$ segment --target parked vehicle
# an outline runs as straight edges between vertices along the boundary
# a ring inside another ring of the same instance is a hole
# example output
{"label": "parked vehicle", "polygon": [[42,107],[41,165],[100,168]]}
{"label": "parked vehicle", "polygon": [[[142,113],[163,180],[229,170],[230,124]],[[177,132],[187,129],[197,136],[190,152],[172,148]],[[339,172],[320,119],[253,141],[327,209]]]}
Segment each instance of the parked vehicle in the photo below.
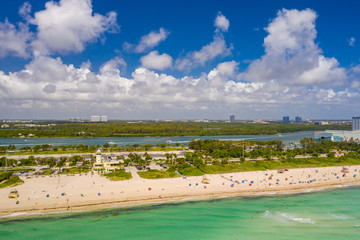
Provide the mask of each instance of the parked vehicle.
{"label": "parked vehicle", "polygon": [[137,170],[142,170],[142,167],[139,165],[137,165],[135,166]]}
{"label": "parked vehicle", "polygon": [[15,189],[13,190],[11,190],[8,197],[11,198],[15,198],[19,197],[18,191]]}

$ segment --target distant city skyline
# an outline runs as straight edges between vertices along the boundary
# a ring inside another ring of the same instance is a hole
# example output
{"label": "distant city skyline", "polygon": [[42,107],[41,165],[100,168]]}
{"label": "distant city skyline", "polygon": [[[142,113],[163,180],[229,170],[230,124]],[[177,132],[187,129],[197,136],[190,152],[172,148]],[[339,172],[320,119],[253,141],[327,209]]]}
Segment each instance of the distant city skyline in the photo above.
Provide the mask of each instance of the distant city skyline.
{"label": "distant city skyline", "polygon": [[282,116],[299,116],[303,119],[349,119],[360,114],[360,33],[358,29],[360,2],[348,0],[340,1],[281,0],[227,1],[149,1],[71,0],[33,0],[28,2],[14,1],[4,1],[0,10],[0,119],[58,119],[63,120],[73,118],[89,119],[94,114],[112,119],[125,120],[162,119],[229,119],[230,114],[236,115],[236,120],[257,119],[282,119]]}
{"label": "distant city skyline", "polygon": [[[231,122],[228,118],[206,119],[197,118],[189,119],[158,119],[120,119],[112,118],[108,119],[108,118],[101,120],[101,116],[95,116],[100,118],[100,120],[96,119],[91,120],[93,116],[85,118],[73,117],[66,119],[33,119],[27,118],[0,119],[0,122],[6,123],[7,122],[20,122],[53,121],[86,122],[96,122],[119,121],[126,121],[143,122],[141,121],[148,122],[146,121],[153,122],[192,122],[190,121],[197,122],[209,122],[216,121]],[[301,122],[310,123],[323,124],[321,125],[327,124],[330,122],[345,122],[352,123],[354,118],[355,117],[348,119],[301,119]],[[236,119],[236,122],[248,122],[261,123],[270,122],[291,123],[296,123],[296,119],[287,121],[284,121],[284,118],[280,119]]]}

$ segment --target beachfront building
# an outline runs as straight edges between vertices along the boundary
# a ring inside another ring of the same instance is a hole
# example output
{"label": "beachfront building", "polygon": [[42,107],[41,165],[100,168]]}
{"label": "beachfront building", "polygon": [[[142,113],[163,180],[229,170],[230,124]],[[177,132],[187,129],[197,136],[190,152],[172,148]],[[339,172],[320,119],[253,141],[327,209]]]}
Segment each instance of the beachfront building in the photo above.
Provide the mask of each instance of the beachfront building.
{"label": "beachfront building", "polygon": [[100,150],[99,149],[96,153],[96,156],[95,161],[93,164],[93,166],[92,171],[97,172],[111,172],[122,168],[123,166],[123,161],[121,160],[113,160],[113,159],[103,155],[102,154]]}
{"label": "beachfront building", "polygon": [[300,116],[296,116],[295,119],[295,123],[302,123],[302,118]]}

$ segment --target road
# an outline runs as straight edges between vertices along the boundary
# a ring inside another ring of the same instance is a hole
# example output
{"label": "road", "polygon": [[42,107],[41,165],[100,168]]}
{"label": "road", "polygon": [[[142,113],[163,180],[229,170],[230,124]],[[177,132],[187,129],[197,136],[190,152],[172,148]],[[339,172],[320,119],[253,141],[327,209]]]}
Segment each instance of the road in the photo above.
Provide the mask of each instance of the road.
{"label": "road", "polygon": [[[83,156],[91,156],[91,155],[95,156],[95,153],[70,153],[68,154],[41,154],[21,155],[7,155],[6,157],[10,159],[20,160],[21,159],[27,158],[30,156],[34,156],[36,159],[37,157],[44,158],[52,157],[57,158],[64,157],[68,157],[68,158],[76,155]],[[178,151],[155,151],[153,152],[149,151],[147,152],[152,158],[157,159],[165,158],[165,153],[173,153],[177,155],[177,157],[184,157],[185,152],[194,152],[191,150],[180,150],[182,151],[176,150]],[[127,157],[130,153],[130,152],[111,152],[113,153],[107,152],[102,152],[102,155],[107,156],[122,156]],[[131,152],[131,153],[141,155],[141,156],[146,152]]]}

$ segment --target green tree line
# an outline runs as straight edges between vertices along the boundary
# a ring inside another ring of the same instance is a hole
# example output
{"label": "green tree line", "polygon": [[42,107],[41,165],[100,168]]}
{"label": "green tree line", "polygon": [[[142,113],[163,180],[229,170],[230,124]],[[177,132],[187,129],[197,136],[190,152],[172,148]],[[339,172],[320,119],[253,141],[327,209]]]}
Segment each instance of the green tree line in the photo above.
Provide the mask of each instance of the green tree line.
{"label": "green tree line", "polygon": [[267,135],[288,132],[322,130],[330,129],[337,130],[351,130],[351,124],[334,124],[325,126],[309,124],[287,124],[273,123],[267,124],[234,122],[236,123],[218,122],[201,123],[193,122],[138,122],[134,123],[120,122],[108,122],[106,123],[60,123],[45,127],[33,127],[15,126],[14,124],[7,129],[0,129],[0,137],[7,138],[23,136],[27,136],[44,137],[119,137],[164,136],[202,136],[225,135]]}

